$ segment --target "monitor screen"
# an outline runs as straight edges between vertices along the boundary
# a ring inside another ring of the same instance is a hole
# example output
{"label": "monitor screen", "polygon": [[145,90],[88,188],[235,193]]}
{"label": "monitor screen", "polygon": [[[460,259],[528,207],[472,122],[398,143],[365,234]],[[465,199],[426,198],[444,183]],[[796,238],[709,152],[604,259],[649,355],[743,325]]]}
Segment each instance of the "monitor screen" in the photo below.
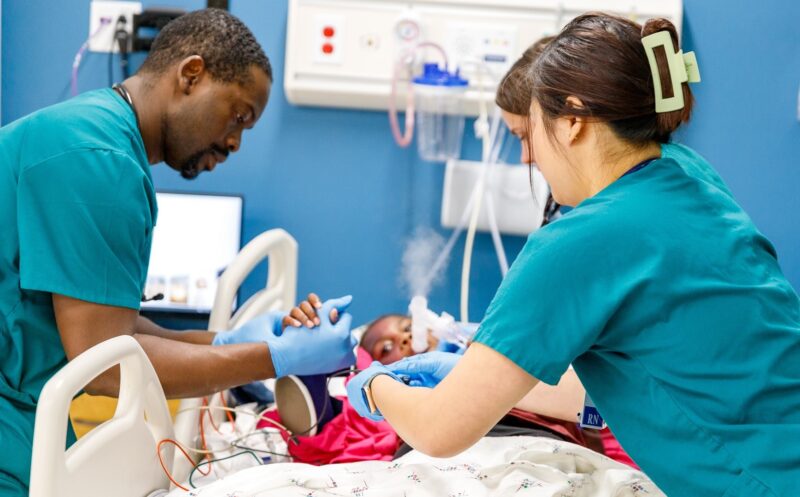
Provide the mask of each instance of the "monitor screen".
{"label": "monitor screen", "polygon": [[158,212],[157,223],[154,231],[149,268],[144,296],[148,299],[163,297],[159,299],[142,302],[142,310],[156,310],[207,313],[211,311],[219,277],[241,249],[241,233],[243,198],[238,196],[157,192]]}

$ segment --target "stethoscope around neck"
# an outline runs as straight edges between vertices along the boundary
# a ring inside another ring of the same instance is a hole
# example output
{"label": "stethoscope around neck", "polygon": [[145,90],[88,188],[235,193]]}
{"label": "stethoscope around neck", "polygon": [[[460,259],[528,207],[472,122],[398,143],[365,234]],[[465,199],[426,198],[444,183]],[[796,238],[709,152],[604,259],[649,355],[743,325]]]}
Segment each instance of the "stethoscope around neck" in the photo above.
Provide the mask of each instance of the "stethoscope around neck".
{"label": "stethoscope around neck", "polygon": [[130,107],[132,110],[136,119],[137,126],[141,132],[141,128],[138,113],[131,96],[129,92],[123,83],[116,83],[112,85],[112,89],[117,92]]}

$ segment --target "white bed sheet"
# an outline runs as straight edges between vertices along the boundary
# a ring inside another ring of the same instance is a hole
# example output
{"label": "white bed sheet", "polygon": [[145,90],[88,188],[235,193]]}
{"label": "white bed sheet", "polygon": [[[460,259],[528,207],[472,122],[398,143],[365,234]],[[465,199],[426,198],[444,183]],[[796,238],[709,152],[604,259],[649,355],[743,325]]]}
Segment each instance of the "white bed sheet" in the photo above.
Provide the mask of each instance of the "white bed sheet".
{"label": "white bed sheet", "polygon": [[179,490],[171,492],[168,497],[258,497],[279,496],[328,497],[337,496],[360,497],[476,497],[492,496],[603,497],[660,497],[665,495],[642,473],[583,447],[569,443],[534,437],[483,438],[474,446],[456,457],[445,459],[432,458],[414,451],[393,462],[373,461],[321,466],[292,463],[272,464],[246,469],[204,487],[186,492]]}

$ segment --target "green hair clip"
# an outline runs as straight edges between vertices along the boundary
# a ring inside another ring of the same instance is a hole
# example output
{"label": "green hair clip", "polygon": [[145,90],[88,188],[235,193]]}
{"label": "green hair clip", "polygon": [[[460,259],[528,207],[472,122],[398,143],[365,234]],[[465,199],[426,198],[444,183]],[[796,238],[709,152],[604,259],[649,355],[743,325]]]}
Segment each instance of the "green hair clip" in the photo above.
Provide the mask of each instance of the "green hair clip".
{"label": "green hair clip", "polygon": [[[701,79],[696,57],[694,52],[683,53],[682,50],[674,51],[671,35],[668,31],[661,31],[642,38],[642,40],[651,70],[655,91],[655,109],[657,113],[670,112],[683,108],[685,103],[681,86],[683,82],[698,83]],[[664,97],[654,49],[663,45],[668,64],[673,93],[673,97]]]}

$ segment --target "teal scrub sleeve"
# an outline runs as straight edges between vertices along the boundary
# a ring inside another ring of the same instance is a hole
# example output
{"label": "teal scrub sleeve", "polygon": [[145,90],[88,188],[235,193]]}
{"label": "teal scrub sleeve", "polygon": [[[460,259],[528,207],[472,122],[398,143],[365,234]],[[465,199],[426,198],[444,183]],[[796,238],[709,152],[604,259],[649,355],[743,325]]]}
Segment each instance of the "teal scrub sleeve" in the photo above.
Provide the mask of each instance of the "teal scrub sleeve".
{"label": "teal scrub sleeve", "polygon": [[137,162],[123,154],[109,150],[83,149],[64,153],[23,169],[20,174],[18,190],[18,220],[20,244],[20,281],[23,289],[55,293],[94,303],[138,309],[147,272],[154,211],[151,207],[152,184]]}
{"label": "teal scrub sleeve", "polygon": [[571,213],[532,234],[502,283],[489,307],[474,340],[500,352],[538,380],[555,386],[573,360],[598,342],[605,325],[612,317],[634,281],[628,277],[633,256],[623,243],[613,241],[620,233],[599,233],[588,223],[578,222]]}

